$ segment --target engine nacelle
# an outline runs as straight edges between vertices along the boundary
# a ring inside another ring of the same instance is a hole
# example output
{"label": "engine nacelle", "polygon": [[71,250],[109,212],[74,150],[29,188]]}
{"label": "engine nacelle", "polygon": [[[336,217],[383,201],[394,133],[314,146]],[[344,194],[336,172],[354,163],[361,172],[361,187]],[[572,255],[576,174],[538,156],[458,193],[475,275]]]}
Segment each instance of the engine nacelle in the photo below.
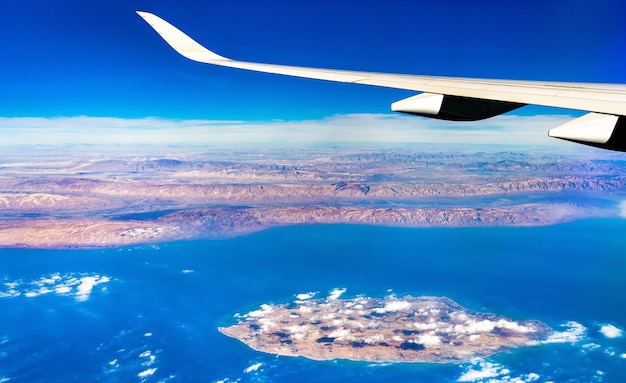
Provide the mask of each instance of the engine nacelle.
{"label": "engine nacelle", "polygon": [[511,111],[525,105],[517,103],[454,96],[438,94],[423,93],[396,102],[391,105],[391,110],[397,112],[439,119],[457,121],[472,121],[485,119]]}
{"label": "engine nacelle", "polygon": [[592,112],[552,129],[548,133],[549,136],[566,140],[581,144],[612,150],[621,151],[626,151],[626,117]]}

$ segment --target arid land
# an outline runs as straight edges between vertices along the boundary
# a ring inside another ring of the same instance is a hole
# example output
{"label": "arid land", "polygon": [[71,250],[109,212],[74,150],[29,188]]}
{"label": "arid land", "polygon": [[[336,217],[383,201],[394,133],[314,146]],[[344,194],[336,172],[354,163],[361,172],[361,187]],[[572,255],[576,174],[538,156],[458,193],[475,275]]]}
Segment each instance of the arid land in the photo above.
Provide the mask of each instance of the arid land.
{"label": "arid land", "polygon": [[617,216],[620,212],[619,203],[626,194],[626,173],[623,156],[616,154],[595,161],[580,157],[507,152],[493,153],[426,153],[409,150],[373,149],[328,149],[253,151],[222,150],[194,151],[173,148],[142,153],[102,151],[94,147],[66,151],[36,150],[7,150],[0,155],[0,247],[59,248],[89,248],[165,242],[172,240],[227,237],[288,225],[319,224],[364,224],[415,227],[525,226],[548,225],[588,218]]}
{"label": "arid land", "polygon": [[302,356],[316,360],[346,359],[374,362],[456,363],[484,357],[514,348],[540,344],[552,334],[552,330],[543,323],[536,321],[517,321],[487,313],[472,313],[446,297],[399,297],[391,296],[384,299],[361,297],[350,299],[340,299],[332,297],[324,299],[311,299],[307,297],[288,304],[262,305],[260,309],[236,317],[237,323],[228,327],[220,327],[219,331],[244,343],[255,350],[283,356]]}

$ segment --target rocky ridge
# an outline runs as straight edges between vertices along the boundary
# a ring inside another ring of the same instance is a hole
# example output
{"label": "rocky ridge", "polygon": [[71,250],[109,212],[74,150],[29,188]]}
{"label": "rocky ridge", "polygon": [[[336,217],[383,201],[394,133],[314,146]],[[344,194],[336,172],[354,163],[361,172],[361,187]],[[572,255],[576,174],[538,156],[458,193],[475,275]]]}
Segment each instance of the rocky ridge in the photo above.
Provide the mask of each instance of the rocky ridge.
{"label": "rocky ridge", "polygon": [[494,226],[547,225],[583,218],[616,215],[616,203],[626,191],[626,174],[620,157],[592,161],[585,159],[518,153],[486,153],[464,154],[418,153],[379,150],[353,153],[305,151],[262,155],[249,152],[231,153],[229,161],[219,160],[220,153],[185,154],[185,158],[119,158],[94,160],[95,153],[68,159],[49,159],[44,165],[39,158],[0,159],[0,246],[59,247],[94,247],[157,242],[180,239],[228,236],[288,225],[345,223],[418,227],[435,226]]}

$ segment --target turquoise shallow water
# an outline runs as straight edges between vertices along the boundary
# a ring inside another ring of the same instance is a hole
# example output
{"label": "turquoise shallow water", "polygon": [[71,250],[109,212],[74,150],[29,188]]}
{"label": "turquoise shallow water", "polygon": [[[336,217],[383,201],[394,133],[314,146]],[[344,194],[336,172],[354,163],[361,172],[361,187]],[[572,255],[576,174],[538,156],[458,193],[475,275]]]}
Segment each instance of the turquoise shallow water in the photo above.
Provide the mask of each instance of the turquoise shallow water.
{"label": "turquoise shallow water", "polygon": [[[277,229],[233,239],[184,242],[108,250],[0,250],[0,382],[76,381],[265,382],[343,382],[348,381],[375,382],[403,381],[418,382],[490,381],[497,382],[626,382],[626,336],[610,338],[600,332],[603,327],[626,328],[626,220],[595,220],[539,228],[408,229],[361,226],[306,226]],[[217,327],[232,322],[232,315],[256,309],[260,304],[290,302],[297,293],[316,291],[322,296],[335,288],[348,288],[344,296],[364,295],[382,297],[390,293],[445,296],[472,310],[491,312],[517,319],[537,319],[570,336],[566,342],[542,345],[493,356],[484,361],[453,365],[400,364],[384,365],[345,361],[316,362],[300,358],[275,357],[253,351],[242,344],[219,333]]]}

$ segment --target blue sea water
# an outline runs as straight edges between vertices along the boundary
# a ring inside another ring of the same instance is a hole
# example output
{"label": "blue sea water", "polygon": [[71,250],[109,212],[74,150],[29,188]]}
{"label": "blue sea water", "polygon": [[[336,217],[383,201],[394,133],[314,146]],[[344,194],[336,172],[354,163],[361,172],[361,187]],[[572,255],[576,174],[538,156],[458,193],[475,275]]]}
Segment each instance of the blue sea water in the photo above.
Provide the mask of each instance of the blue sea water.
{"label": "blue sea water", "polygon": [[[413,229],[360,226],[317,225],[275,229],[231,239],[183,242],[105,250],[0,250],[0,382],[347,382],[458,382],[626,382],[626,336],[608,337],[599,330],[610,328],[615,336],[626,327],[626,220],[590,220],[554,226],[529,228]],[[295,294],[316,291],[322,296],[336,288],[347,288],[345,296],[430,295],[449,297],[470,310],[490,312],[516,319],[538,319],[569,336],[564,342],[544,344],[495,355],[484,360],[458,364],[377,364],[349,361],[315,361],[259,353],[217,331],[218,327],[233,323],[233,314],[252,311],[262,304],[291,302]]]}

